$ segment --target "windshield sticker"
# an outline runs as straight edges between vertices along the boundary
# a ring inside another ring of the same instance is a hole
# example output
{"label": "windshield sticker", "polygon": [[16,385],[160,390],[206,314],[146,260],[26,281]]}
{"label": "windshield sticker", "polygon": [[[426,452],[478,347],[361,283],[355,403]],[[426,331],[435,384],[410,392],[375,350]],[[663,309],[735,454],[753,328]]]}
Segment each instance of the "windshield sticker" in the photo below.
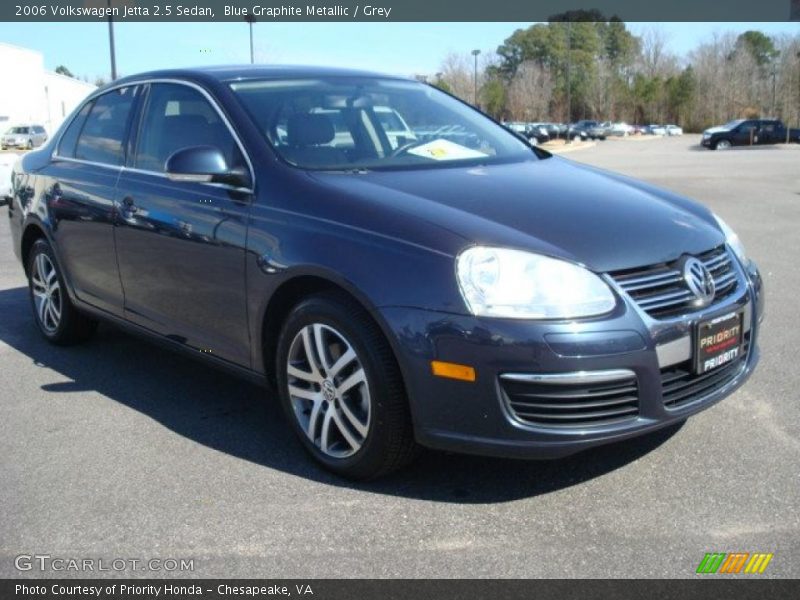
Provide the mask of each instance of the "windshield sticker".
{"label": "windshield sticker", "polygon": [[487,156],[486,154],[444,139],[437,139],[409,150],[407,153],[435,160],[455,160],[477,158],[482,158]]}

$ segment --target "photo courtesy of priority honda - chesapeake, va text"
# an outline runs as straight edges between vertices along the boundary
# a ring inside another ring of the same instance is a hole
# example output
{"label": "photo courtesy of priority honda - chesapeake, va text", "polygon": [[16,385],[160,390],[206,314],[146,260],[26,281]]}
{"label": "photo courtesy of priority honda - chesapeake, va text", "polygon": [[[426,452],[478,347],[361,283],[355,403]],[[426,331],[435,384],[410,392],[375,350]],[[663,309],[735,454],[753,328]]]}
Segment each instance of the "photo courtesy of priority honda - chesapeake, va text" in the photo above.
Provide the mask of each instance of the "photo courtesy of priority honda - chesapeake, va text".
{"label": "photo courtesy of priority honda - chesapeake, va text", "polygon": [[21,156],[12,169],[8,217],[14,248],[28,279],[31,306],[41,334],[56,345],[87,341],[101,320],[143,333],[277,390],[287,419],[310,454],[331,471],[355,480],[379,477],[412,461],[421,446],[502,457],[553,458],[644,434],[681,421],[725,398],[746,381],[756,366],[763,299],[761,275],[734,231],[706,207],[650,184],[551,155],[451,95],[416,80],[338,68],[250,66],[166,70],[125,77],[93,92],[43,145]]}

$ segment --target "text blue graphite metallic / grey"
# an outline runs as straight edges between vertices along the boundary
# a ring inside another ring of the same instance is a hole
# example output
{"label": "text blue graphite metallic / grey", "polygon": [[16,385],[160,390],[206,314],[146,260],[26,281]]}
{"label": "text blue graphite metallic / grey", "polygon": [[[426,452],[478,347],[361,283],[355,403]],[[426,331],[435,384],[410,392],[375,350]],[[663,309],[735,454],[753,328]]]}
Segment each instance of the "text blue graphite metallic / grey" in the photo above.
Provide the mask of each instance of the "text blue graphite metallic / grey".
{"label": "text blue graphite metallic / grey", "polygon": [[52,342],[66,345],[87,339],[100,319],[133,329],[273,387],[304,447],[327,468],[351,478],[373,478],[408,463],[420,446],[501,456],[552,458],[646,433],[682,420],[729,395],[747,379],[758,361],[757,336],[763,309],[761,277],[734,232],[704,206],[642,182],[576,164],[534,148],[459,100],[422,83],[356,71],[289,67],[223,67],[155,72],[121,79],[91,95],[42,149],[24,155],[14,168],[8,215],[15,247],[29,280],[31,301],[38,329]]}

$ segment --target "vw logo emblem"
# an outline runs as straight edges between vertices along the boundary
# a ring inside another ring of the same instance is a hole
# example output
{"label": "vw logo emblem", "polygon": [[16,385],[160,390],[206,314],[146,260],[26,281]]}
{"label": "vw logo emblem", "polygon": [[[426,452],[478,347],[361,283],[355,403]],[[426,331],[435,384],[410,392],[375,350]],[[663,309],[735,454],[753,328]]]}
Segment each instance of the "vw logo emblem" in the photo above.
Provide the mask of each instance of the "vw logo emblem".
{"label": "vw logo emblem", "polygon": [[696,297],[696,304],[700,306],[704,306],[708,304],[713,300],[716,290],[714,278],[704,264],[698,259],[690,256],[685,262],[683,266],[683,278],[688,288]]}

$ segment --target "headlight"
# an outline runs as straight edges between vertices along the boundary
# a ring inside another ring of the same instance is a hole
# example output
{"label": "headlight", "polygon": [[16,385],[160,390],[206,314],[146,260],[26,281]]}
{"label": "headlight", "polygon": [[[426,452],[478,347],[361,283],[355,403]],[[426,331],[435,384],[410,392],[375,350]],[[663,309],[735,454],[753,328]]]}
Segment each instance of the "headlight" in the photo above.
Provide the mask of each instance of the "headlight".
{"label": "headlight", "polygon": [[741,241],[735,231],[727,225],[727,223],[714,213],[715,218],[726,238],[726,242],[736,255],[742,264],[745,265],[749,262],[746,253],[745,249]]}
{"label": "headlight", "polygon": [[473,314],[481,316],[524,319],[549,319],[587,317],[607,313],[615,307],[616,300],[608,286],[595,274],[574,264],[540,255],[516,250],[477,246],[463,251],[457,258],[457,276],[461,292],[469,309]]}

